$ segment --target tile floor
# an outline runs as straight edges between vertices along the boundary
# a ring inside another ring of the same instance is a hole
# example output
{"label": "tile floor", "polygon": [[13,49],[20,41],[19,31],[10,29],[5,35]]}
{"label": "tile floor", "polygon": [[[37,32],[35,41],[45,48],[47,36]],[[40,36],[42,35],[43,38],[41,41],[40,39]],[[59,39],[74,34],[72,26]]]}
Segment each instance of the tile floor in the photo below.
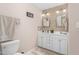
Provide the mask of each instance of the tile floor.
{"label": "tile floor", "polygon": [[[50,51],[46,49],[38,47],[35,48],[25,53],[24,54],[25,55],[59,55],[59,54],[52,51]],[[18,55],[22,55],[22,54],[18,54]]]}

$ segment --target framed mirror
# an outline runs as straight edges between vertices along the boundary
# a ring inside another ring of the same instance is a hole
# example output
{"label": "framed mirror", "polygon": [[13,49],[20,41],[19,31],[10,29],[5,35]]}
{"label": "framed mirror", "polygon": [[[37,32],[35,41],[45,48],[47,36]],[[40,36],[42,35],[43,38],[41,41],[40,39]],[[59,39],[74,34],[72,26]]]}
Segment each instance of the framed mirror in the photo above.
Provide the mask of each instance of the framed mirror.
{"label": "framed mirror", "polygon": [[67,28],[68,24],[67,22],[69,21],[67,21],[66,14],[59,14],[61,15],[57,15],[56,20],[56,27],[59,28],[63,29],[63,30],[67,31],[67,30],[68,26]]}
{"label": "framed mirror", "polygon": [[56,19],[56,23],[57,27],[61,27],[65,26],[66,21],[67,23],[66,16],[65,14],[60,14],[62,15],[57,15]]}
{"label": "framed mirror", "polygon": [[62,25],[62,21],[61,17],[62,19],[61,15],[58,15],[56,18],[56,23],[57,27],[61,27]]}
{"label": "framed mirror", "polygon": [[42,20],[42,26],[47,27],[49,27],[50,26],[49,19],[48,17],[43,17]]}

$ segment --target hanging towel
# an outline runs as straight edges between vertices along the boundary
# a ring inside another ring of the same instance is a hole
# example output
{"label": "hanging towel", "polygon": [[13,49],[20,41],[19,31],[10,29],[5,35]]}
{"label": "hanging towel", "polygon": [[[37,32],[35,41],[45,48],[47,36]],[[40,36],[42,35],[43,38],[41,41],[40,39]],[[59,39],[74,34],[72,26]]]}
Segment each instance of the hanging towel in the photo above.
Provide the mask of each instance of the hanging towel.
{"label": "hanging towel", "polygon": [[0,41],[12,40],[14,36],[16,25],[18,19],[19,21],[19,19],[11,17],[0,15]]}

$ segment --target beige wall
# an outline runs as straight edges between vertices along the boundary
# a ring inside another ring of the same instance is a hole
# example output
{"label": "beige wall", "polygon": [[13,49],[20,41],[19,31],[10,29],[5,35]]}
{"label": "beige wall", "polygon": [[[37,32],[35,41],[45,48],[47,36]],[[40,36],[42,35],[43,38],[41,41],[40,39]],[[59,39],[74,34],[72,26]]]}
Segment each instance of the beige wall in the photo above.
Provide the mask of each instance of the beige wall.
{"label": "beige wall", "polygon": [[[16,39],[20,40],[20,47],[19,51],[28,51],[30,49],[35,47],[37,36],[37,27],[40,26],[41,22],[41,13],[42,11],[34,7],[33,5],[29,4],[14,4],[10,3],[12,4],[0,4],[0,15],[4,15],[18,18],[20,19],[20,24],[16,27],[16,31],[14,39]],[[28,11],[34,14],[34,18],[32,18],[26,17],[26,12]]]}
{"label": "beige wall", "polygon": [[50,13],[49,20],[50,18],[50,28],[51,30],[60,31],[65,31],[64,28],[57,28],[56,25],[56,18],[57,16],[56,11],[59,11],[57,10],[61,11],[62,9],[66,9],[67,11],[67,6],[68,8],[67,4],[62,4],[64,5],[60,5],[52,8],[50,8],[43,11],[46,12]]}
{"label": "beige wall", "polygon": [[69,4],[68,7],[68,11],[69,15],[68,13],[69,17],[69,35],[70,33],[69,38],[69,54],[79,54],[79,29],[76,28],[76,23],[79,22],[79,4],[75,3],[77,4],[74,3],[73,4]]}

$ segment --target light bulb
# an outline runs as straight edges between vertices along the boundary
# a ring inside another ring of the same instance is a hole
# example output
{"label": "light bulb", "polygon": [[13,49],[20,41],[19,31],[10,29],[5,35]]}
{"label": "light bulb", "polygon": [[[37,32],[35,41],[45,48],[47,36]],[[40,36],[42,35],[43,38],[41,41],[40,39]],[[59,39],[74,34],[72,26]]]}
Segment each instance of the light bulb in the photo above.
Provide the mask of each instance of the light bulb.
{"label": "light bulb", "polygon": [[42,14],[42,16],[45,16],[45,14]]}
{"label": "light bulb", "polygon": [[66,9],[63,9],[64,14],[66,11]]}
{"label": "light bulb", "polygon": [[56,11],[57,14],[59,14],[59,11]]}
{"label": "light bulb", "polygon": [[45,14],[48,16],[51,14],[49,13]]}

